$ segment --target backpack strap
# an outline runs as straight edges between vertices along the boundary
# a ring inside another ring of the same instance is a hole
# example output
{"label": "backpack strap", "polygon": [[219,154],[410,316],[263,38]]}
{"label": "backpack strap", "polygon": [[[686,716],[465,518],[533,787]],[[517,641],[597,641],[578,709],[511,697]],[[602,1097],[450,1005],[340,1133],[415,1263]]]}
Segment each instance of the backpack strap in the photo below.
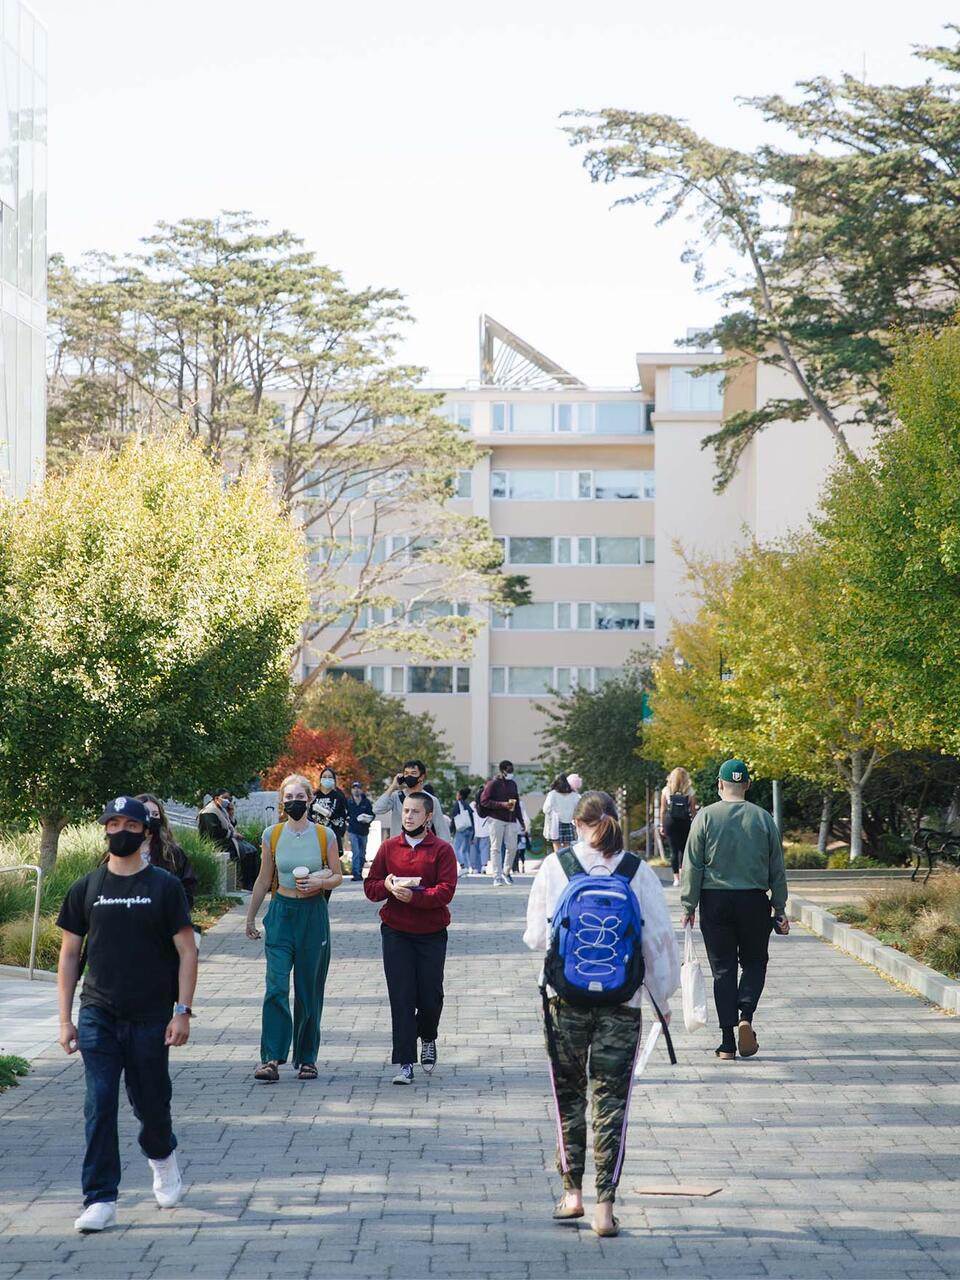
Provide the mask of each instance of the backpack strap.
{"label": "backpack strap", "polygon": [[78,978],[82,975],[86,966],[88,954],[89,928],[92,908],[97,898],[102,892],[109,867],[105,861],[97,872],[91,874],[87,887],[84,899],[84,911],[86,919],[87,931],[84,936],[79,961]]}
{"label": "backpack strap", "polygon": [[[271,893],[276,893],[279,886],[279,877],[276,862],[276,853],[280,838],[285,824],[281,822],[273,826],[270,832],[269,843],[270,851],[274,861]],[[329,863],[327,831],[325,825],[313,824],[320,850],[322,864],[333,870]]]}
{"label": "backpack strap", "polygon": [[641,865],[641,860],[636,853],[626,852],[614,872],[614,874],[623,877],[629,882],[633,879]]}
{"label": "backpack strap", "polygon": [[557,857],[559,864],[567,876],[568,880],[572,880],[577,875],[586,875],[576,855],[571,847],[567,847],[557,852]]}
{"label": "backpack strap", "polygon": [[677,1060],[673,1044],[668,1025],[663,1015],[651,994],[648,987],[644,983],[644,989],[651,1004],[660,1022],[668,1052],[671,1065],[677,1065]]}

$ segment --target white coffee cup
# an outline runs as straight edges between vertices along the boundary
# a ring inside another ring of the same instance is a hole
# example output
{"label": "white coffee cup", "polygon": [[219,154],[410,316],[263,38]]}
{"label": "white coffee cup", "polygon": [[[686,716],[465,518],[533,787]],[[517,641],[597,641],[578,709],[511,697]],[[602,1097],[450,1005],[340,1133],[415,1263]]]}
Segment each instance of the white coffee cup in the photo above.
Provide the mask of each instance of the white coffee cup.
{"label": "white coffee cup", "polygon": [[309,868],[305,866],[300,866],[293,869],[292,875],[295,880],[306,878],[310,873]]}

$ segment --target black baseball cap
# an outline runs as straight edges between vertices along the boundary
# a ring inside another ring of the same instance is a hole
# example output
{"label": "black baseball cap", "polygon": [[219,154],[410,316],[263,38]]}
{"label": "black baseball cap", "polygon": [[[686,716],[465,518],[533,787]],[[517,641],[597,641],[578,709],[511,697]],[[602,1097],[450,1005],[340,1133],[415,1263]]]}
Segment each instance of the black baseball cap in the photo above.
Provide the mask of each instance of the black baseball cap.
{"label": "black baseball cap", "polygon": [[146,828],[148,824],[150,816],[145,806],[141,801],[129,796],[119,796],[108,803],[98,820],[100,824],[105,824],[113,818],[128,818],[141,823]]}

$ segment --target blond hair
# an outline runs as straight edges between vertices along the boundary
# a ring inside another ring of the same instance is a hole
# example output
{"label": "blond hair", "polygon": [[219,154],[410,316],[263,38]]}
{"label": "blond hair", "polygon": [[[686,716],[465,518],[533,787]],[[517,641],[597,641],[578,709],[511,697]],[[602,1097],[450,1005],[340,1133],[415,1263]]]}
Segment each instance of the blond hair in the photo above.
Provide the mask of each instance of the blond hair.
{"label": "blond hair", "polygon": [[688,795],[692,794],[692,786],[690,776],[687,770],[681,767],[675,767],[669,775],[666,781],[666,788],[669,794],[679,794]]}
{"label": "blond hair", "polygon": [[[306,777],[300,774],[290,774],[285,777],[281,783],[278,790],[278,806],[281,814],[283,811],[283,797],[285,789],[289,786],[294,785],[302,786],[306,790],[308,806],[314,798],[314,790],[312,785]],[[280,820],[285,820],[285,816]]]}

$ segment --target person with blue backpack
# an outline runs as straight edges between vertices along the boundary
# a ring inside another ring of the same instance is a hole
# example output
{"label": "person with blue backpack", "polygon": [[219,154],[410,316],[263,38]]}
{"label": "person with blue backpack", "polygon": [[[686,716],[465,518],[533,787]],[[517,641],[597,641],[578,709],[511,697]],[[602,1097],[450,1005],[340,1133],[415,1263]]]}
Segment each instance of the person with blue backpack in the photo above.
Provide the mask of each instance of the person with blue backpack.
{"label": "person with blue backpack", "polygon": [[[665,1030],[670,1018],[669,999],[680,983],[678,950],[664,893],[653,870],[626,850],[614,800],[605,792],[587,791],[574,810],[575,844],[545,858],[530,892],[524,941],[529,948],[547,952],[540,980],[547,1054],[557,1125],[557,1164],[565,1191],[553,1214],[556,1221],[572,1221],[584,1217],[582,1186],[587,1146],[586,1111],[588,1076],[593,1085],[592,1118],[597,1204],[591,1227],[604,1238],[620,1233],[613,1209],[624,1161],[628,1111],[634,1068],[641,1044],[641,992],[645,989]],[[671,1062],[675,1060],[667,1031]]]}

